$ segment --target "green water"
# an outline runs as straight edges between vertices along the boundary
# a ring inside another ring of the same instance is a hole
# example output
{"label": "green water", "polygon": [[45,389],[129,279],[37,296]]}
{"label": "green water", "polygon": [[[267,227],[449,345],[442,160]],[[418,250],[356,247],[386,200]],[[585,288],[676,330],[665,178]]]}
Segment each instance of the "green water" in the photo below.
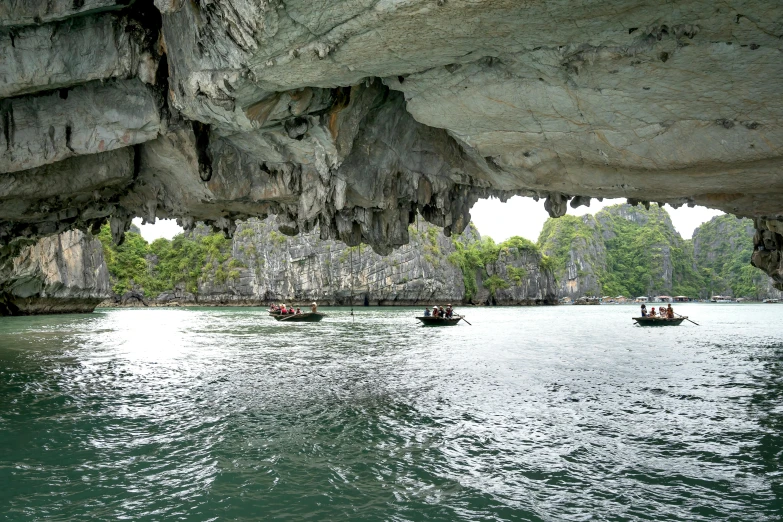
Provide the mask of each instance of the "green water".
{"label": "green water", "polygon": [[691,305],[677,307],[703,325],[648,329],[631,326],[636,307],[613,306],[465,309],[473,326],[422,328],[412,319],[413,309],[359,308],[354,324],[346,309],[324,310],[331,315],[320,324],[278,324],[258,309],[108,310],[89,315],[0,319],[0,519],[5,520],[664,520],[779,520],[783,509],[783,305]]}

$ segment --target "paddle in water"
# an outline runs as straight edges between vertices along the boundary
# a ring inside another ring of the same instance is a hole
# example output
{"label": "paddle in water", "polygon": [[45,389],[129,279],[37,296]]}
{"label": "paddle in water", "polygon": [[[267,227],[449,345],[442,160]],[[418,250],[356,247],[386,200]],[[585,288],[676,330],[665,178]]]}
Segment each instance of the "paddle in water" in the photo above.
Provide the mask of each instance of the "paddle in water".
{"label": "paddle in water", "polygon": [[686,317],[683,316],[675,312],[672,312],[676,315],[680,317],[682,317],[686,320],[687,320],[692,323],[698,326],[700,326],[699,324],[694,321],[691,320]]}

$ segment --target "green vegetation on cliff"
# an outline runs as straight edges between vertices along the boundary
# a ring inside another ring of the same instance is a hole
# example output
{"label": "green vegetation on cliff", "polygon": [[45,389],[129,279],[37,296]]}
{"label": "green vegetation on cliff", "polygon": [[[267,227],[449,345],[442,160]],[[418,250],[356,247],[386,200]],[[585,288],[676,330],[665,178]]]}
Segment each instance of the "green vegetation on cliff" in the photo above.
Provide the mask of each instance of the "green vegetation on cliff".
{"label": "green vegetation on cliff", "polygon": [[752,249],[752,222],[725,215],[719,216],[695,230],[693,240],[683,240],[674,228],[667,212],[655,204],[648,209],[625,204],[607,207],[593,216],[574,217],[570,216],[546,220],[537,245],[551,257],[562,294],[629,296],[669,294],[704,298],[721,293],[729,293],[739,297],[762,298],[767,288],[765,275],[750,265]]}
{"label": "green vegetation on cliff", "polygon": [[552,259],[555,267],[565,267],[567,261],[570,256],[570,250],[576,239],[582,239],[585,243],[594,240],[595,230],[583,218],[570,215],[566,215],[556,219],[551,218],[546,221],[539,236],[538,245],[541,250],[547,252]]}
{"label": "green vegetation on cliff", "polygon": [[[455,250],[448,258],[449,262],[461,269],[465,288],[465,301],[471,301],[478,292],[477,274],[482,270],[483,276],[483,286],[490,291],[490,296],[494,296],[497,290],[507,288],[511,285],[519,285],[526,274],[523,268],[516,269],[513,267],[507,268],[510,281],[506,281],[497,275],[489,276],[486,271],[487,266],[498,261],[501,252],[512,254],[524,252],[532,252],[536,254],[541,254],[539,248],[529,240],[518,236],[514,236],[499,244],[495,243],[491,237],[485,237],[478,241],[465,241],[456,237],[452,238]],[[545,264],[550,267],[549,260],[542,256],[542,268]]]}
{"label": "green vegetation on cliff", "polygon": [[[188,292],[196,293],[198,289],[198,282],[205,270],[212,268],[217,281],[222,284],[229,278],[235,278],[239,275],[236,264],[230,260],[231,240],[224,237],[222,233],[191,235],[179,234],[170,241],[165,239],[157,239],[150,244],[137,232],[128,232],[122,245],[117,246],[113,244],[109,226],[104,224],[97,238],[103,243],[104,255],[113,284],[113,291],[120,295],[132,289],[142,289],[146,297],[153,297],[164,291],[171,290],[178,284],[183,284]],[[149,263],[154,258],[156,263]]]}
{"label": "green vegetation on cliff", "polygon": [[604,294],[612,296],[628,296],[651,295],[664,292],[680,295],[698,296],[703,287],[702,279],[693,267],[692,248],[676,232],[666,211],[654,204],[648,209],[622,205],[602,210],[595,216],[604,231],[608,231],[606,238],[607,268],[602,280]]}
{"label": "green vegetation on cliff", "polygon": [[577,267],[578,274],[582,280],[582,293],[596,295],[600,293],[600,284],[595,276],[596,272],[600,270],[599,265],[605,263],[604,255],[605,251],[595,218],[591,216],[579,217],[567,215],[560,218],[547,220],[539,236],[538,245],[542,252],[546,253],[543,266],[552,270],[558,280],[567,280],[567,268],[573,252],[579,260],[583,260],[584,264]]}
{"label": "green vegetation on cliff", "polygon": [[753,249],[752,237],[754,232],[753,222],[748,219],[738,219],[729,215],[721,215],[702,225],[694,232],[693,241],[695,263],[700,269],[707,289],[710,294],[731,294],[735,296],[762,298],[769,284],[768,278],[764,273],[749,264]]}

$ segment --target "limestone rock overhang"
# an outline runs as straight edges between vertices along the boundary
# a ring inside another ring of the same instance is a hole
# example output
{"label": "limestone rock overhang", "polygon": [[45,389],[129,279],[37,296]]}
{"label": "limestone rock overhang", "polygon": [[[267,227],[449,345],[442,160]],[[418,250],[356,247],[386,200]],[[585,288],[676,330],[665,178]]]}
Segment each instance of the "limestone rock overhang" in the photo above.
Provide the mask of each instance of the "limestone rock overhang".
{"label": "limestone rock overhang", "polygon": [[632,202],[703,205],[757,220],[755,263],[783,285],[781,218],[783,214],[783,3],[749,0],[728,5],[702,0],[657,4],[637,0],[522,2],[515,0],[469,0],[339,1],[317,6],[306,0],[154,0],[33,1],[0,3],[0,257],[8,257],[37,237],[73,228],[94,228],[109,218],[118,241],[134,216],[178,219],[186,228],[201,220],[231,233],[236,219],[277,214],[281,232],[293,234],[318,227],[322,236],[354,245],[364,241],[381,253],[408,242],[407,225],[417,213],[451,233],[467,226],[471,206],[479,197],[523,195],[541,198],[552,217],[599,197],[623,197]]}

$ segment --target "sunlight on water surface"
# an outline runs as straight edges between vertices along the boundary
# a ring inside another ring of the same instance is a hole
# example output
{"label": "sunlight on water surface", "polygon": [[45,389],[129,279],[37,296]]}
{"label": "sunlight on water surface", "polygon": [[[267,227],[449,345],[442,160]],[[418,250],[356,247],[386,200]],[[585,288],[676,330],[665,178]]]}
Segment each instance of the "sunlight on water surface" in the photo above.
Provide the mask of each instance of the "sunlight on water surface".
{"label": "sunlight on water surface", "polygon": [[297,520],[778,520],[783,504],[783,367],[783,305],[688,305],[676,307],[702,324],[650,330],[631,326],[636,307],[614,306],[465,309],[472,326],[424,328],[415,323],[413,309],[361,308],[353,321],[347,309],[324,309],[330,315],[320,324],[278,324],[259,309],[108,309],[91,315],[0,318],[0,518],[11,520],[129,519],[134,520],[256,520],[275,517]]}

